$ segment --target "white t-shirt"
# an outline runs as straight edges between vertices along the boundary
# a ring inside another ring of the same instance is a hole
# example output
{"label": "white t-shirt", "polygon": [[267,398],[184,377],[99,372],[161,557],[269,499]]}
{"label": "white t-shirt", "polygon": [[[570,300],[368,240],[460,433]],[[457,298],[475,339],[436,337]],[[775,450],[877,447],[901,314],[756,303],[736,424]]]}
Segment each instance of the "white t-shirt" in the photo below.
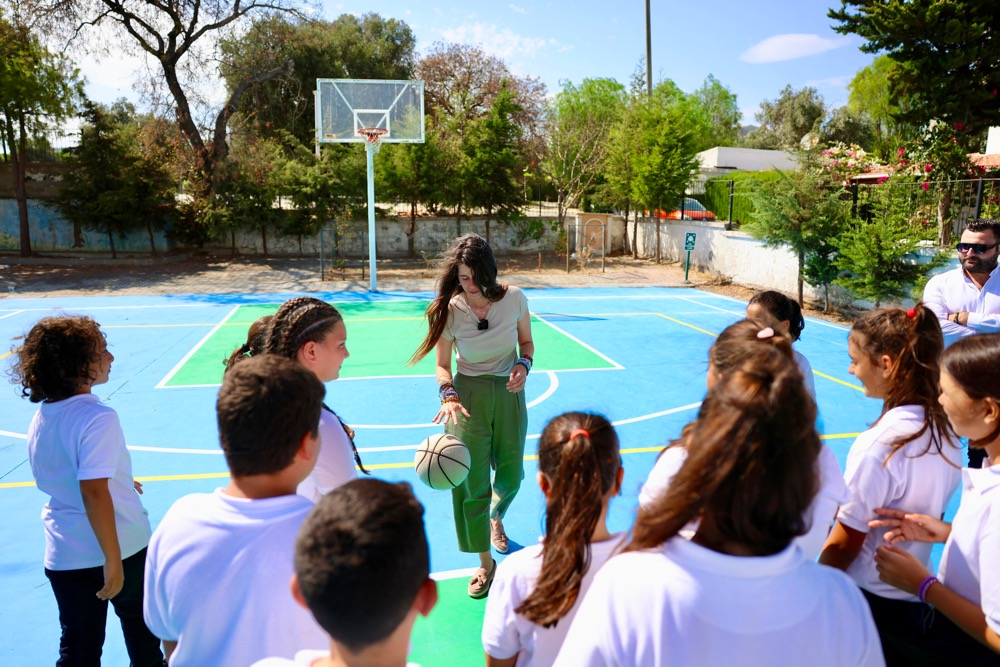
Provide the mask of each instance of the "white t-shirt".
{"label": "white t-shirt", "polygon": [[320,449],[315,467],[308,477],[300,483],[297,489],[298,494],[315,502],[336,488],[358,477],[351,443],[348,436],[336,415],[324,408],[321,412],[319,425]]}
{"label": "white t-shirt", "polygon": [[804,355],[797,350],[793,349],[793,357],[802,374],[805,387],[815,402],[816,396],[815,381],[810,362]]}
{"label": "white t-shirt", "polygon": [[330,651],[322,651],[306,650],[297,652],[293,659],[273,657],[266,658],[253,663],[252,667],[310,667],[315,662],[330,655]]}
{"label": "white t-shirt", "polygon": [[86,513],[80,488],[80,481],[107,478],[115,513],[115,521],[122,559],[136,554],[149,543],[151,529],[147,514],[134,487],[130,457],[117,413],[92,394],[80,394],[57,402],[41,404],[30,425],[28,433],[28,452],[29,464],[38,488],[50,496],[42,511],[46,543],[44,566],[51,570],[72,570],[103,566],[106,560]]}
{"label": "white t-shirt", "polygon": [[479,320],[466,303],[463,293],[456,294],[450,301],[447,321],[441,336],[446,340],[455,342],[457,372],[469,376],[492,375],[507,376],[511,371],[514,363],[518,359],[517,350],[518,339],[517,322],[528,310],[528,300],[519,288],[509,285],[503,298],[491,304],[487,313],[488,329],[478,330]]}
{"label": "white t-shirt", "polygon": [[952,529],[943,553],[938,575],[942,582],[957,593],[981,606],[988,625],[994,632],[1000,633],[1000,573],[996,570],[1000,560],[1000,465],[980,469],[963,469],[963,491],[961,504],[952,524]]}
{"label": "white t-shirt", "polygon": [[295,603],[288,586],[293,572],[294,540],[313,503],[297,494],[258,500],[231,497],[219,489],[211,494],[192,494],[175,501],[152,536],[147,554],[144,609],[145,622],[156,637],[179,643],[170,661],[171,667],[199,665],[249,665],[268,656],[291,658],[300,649],[327,649],[330,641],[308,610]]}
{"label": "white t-shirt", "polygon": [[859,590],[843,573],[805,559],[799,549],[791,547],[767,557],[736,557],[715,552],[683,539],[673,538],[658,549],[614,555],[598,573],[576,617],[555,663],[556,667],[628,666],[635,667],[689,666],[694,667],[770,667],[792,665],[815,667],[863,667],[884,665],[880,642],[868,605]]}
{"label": "white t-shirt", "polygon": [[[840,509],[837,520],[849,528],[867,534],[861,550],[846,571],[862,588],[885,598],[916,601],[917,597],[879,580],[874,557],[875,549],[883,543],[883,536],[888,528],[869,529],[868,522],[876,518],[875,508],[896,508],[941,518],[959,482],[961,474],[960,449],[943,436],[943,457],[933,447],[924,455],[931,441],[929,431],[902,447],[886,461],[894,442],[919,430],[923,424],[924,412],[923,407],[908,405],[891,409],[871,428],[860,435],[852,445],[848,455],[845,477],[851,497]],[[902,542],[898,546],[908,551],[929,568],[932,544],[917,542]]]}
{"label": "white t-shirt", "polygon": [[527,547],[509,556],[500,563],[487,600],[482,633],[483,646],[486,653],[496,658],[509,658],[516,655],[518,667],[547,667],[553,663],[579,607],[597,572],[606,562],[620,542],[620,534],[606,541],[591,544],[591,564],[584,576],[578,597],[570,611],[551,628],[545,628],[528,620],[514,611],[534,590],[542,565],[543,544]]}
{"label": "white t-shirt", "polygon": [[[820,553],[837,514],[838,507],[849,499],[849,493],[835,454],[824,444],[817,459],[819,475],[819,490],[806,513],[809,528],[808,532],[794,539],[792,543],[797,545],[808,559],[815,560]],[[641,507],[647,509],[655,498],[664,493],[686,459],[686,448],[674,445],[666,449],[657,461],[641,491],[639,498]],[[691,539],[697,530],[698,523],[694,520],[679,532],[682,537]]]}
{"label": "white t-shirt", "polygon": [[[992,271],[982,290],[968,277],[963,268],[959,267],[933,276],[924,287],[923,302],[937,316],[947,345],[960,338],[979,333],[1000,333],[1000,267]],[[968,325],[964,326],[947,320],[948,315],[957,312],[968,312]]]}

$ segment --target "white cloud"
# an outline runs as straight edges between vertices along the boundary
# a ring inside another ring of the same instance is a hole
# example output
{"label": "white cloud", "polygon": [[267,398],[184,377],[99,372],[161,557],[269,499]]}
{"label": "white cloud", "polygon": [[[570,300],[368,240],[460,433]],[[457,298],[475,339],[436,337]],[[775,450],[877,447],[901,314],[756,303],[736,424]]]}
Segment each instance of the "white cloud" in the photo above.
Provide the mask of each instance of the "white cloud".
{"label": "white cloud", "polygon": [[783,34],[770,37],[750,47],[738,58],[742,61],[753,64],[759,64],[786,61],[814,55],[843,47],[853,43],[850,37],[826,38],[813,34]]}
{"label": "white cloud", "polygon": [[817,88],[817,89],[844,88],[853,80],[854,76],[852,75],[844,75],[840,76],[811,80],[805,82],[806,86]]}
{"label": "white cloud", "polygon": [[527,11],[525,8],[515,4],[508,4],[508,8],[515,13],[523,15],[527,13]]}
{"label": "white cloud", "polygon": [[479,22],[471,24],[466,24],[453,28],[442,29],[441,34],[447,40],[454,43],[478,44],[486,52],[504,59],[516,58],[531,59],[549,46],[559,46],[559,42],[552,38],[547,39],[527,37],[513,32],[509,29]]}

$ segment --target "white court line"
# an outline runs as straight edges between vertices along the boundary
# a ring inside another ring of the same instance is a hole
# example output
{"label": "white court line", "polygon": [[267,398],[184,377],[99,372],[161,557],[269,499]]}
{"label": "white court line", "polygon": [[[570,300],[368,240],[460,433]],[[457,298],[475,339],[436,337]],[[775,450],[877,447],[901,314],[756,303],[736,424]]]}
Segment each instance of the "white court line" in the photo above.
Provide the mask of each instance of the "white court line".
{"label": "white court line", "polygon": [[27,439],[27,434],[18,433],[2,430],[0,430],[0,436],[6,436],[21,439]]}
{"label": "white court line", "polygon": [[231,309],[229,313],[204,336],[171,370],[154,388],[157,389],[162,389],[166,384],[203,345],[231,318],[240,309],[241,305],[236,305]]}
{"label": "white court line", "polygon": [[24,312],[27,310],[25,309],[21,309],[23,310],[16,310],[8,313],[4,315],[0,316],[0,319],[4,319],[8,317],[11,317]]}
{"label": "white court line", "polygon": [[605,360],[619,370],[623,370],[625,368],[593,347],[551,323],[536,313],[532,313],[536,319],[552,328],[556,331],[569,338]]}
{"label": "white court line", "polygon": [[204,455],[202,454],[216,455],[223,454],[222,449],[215,449],[211,450],[205,449],[194,449],[172,448],[145,446],[127,446],[127,449],[134,451],[142,451],[162,453],[172,453],[195,454]]}
{"label": "white court line", "polygon": [[[70,312],[74,311],[111,310],[118,310],[168,308],[210,307],[220,307],[227,304],[199,303],[193,303],[189,304],[170,304],[148,305],[114,306],[91,306],[70,308],[60,307],[38,308],[27,308],[19,312],[30,311],[63,311]],[[6,309],[0,308],[0,312],[11,309]]]}
{"label": "white court line", "polygon": [[638,417],[621,420],[612,422],[612,425],[619,426],[634,423],[689,410],[699,407],[702,402],[698,402],[682,406]]}
{"label": "white court line", "polygon": [[[849,328],[841,325],[834,324],[818,318],[806,317],[806,321],[831,328],[843,331],[849,331]],[[697,302],[692,299],[684,297],[675,297],[698,305],[745,317],[745,310],[741,312],[731,311],[704,303]],[[745,306],[744,302],[728,297],[720,296],[718,297],[739,303]]]}
{"label": "white court line", "polygon": [[551,371],[545,371],[545,373],[548,377],[550,383],[548,389],[533,401],[527,404],[526,408],[532,408],[546,400],[555,392],[559,384],[558,379],[555,373]]}
{"label": "white court line", "polygon": [[429,576],[436,581],[459,578],[470,577],[477,572],[478,568],[465,568],[439,572],[430,574]]}

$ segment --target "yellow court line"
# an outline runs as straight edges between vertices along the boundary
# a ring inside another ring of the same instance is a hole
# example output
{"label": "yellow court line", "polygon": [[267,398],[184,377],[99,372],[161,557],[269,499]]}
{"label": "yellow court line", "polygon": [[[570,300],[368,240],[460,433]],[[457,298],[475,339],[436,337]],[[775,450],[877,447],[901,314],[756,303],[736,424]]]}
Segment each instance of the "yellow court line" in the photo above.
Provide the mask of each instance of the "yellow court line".
{"label": "yellow court line", "polygon": [[857,390],[862,392],[864,391],[863,387],[847,382],[826,374],[819,371],[813,370],[813,374],[818,376],[835,382],[840,384]]}
{"label": "yellow court line", "polygon": [[13,351],[2,354],[0,354],[0,360],[2,360],[12,355],[13,353]]}
{"label": "yellow court line", "polygon": [[687,327],[715,338],[717,334],[706,330],[678,319],[659,313],[652,313],[655,315],[681,325]]}
{"label": "yellow court line", "polygon": [[851,438],[855,438],[861,435],[861,433],[843,433],[841,434],[828,434],[820,435],[820,440],[844,439]]}

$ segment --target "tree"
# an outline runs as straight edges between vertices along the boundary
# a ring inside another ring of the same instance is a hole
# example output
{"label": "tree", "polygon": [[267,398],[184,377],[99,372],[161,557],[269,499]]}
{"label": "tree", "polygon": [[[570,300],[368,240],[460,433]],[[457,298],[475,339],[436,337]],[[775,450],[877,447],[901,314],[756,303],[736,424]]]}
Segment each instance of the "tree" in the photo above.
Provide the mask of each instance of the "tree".
{"label": "tree", "polygon": [[857,145],[867,150],[873,150],[879,137],[874,123],[866,114],[852,112],[848,106],[843,106],[835,110],[825,124],[821,127],[820,138],[822,143],[832,144],[837,143]]}
{"label": "tree", "polygon": [[[624,212],[627,248],[627,225],[634,201],[635,159],[641,148],[641,134],[637,130],[639,115],[645,95],[638,97],[633,91],[625,101],[622,111],[609,131],[607,140],[608,148],[602,167],[603,182],[597,189],[596,198],[612,208],[621,208]],[[638,215],[633,215],[632,252],[634,258],[638,256],[637,237]]]}
{"label": "tree", "polygon": [[[278,50],[262,50],[252,67],[230,81],[223,106],[212,111],[209,105],[200,106],[194,84],[198,78],[216,70],[212,65],[220,60],[220,42],[258,15],[272,14],[301,15],[298,0],[190,0],[186,2],[148,2],[144,0],[81,0],[65,5],[73,12],[77,22],[76,33],[92,27],[112,26],[94,43],[104,43],[110,34],[125,50],[146,54],[156,69],[153,86],[166,86],[176,115],[178,126],[191,147],[195,161],[192,185],[195,198],[211,198],[229,152],[227,136],[230,119],[248,89],[288,71],[293,63]],[[203,128],[201,114],[202,110],[205,115]]]}
{"label": "tree", "polygon": [[564,224],[566,209],[577,205],[581,196],[591,188],[602,167],[612,145],[609,141],[610,132],[623,110],[625,91],[624,86],[611,79],[585,79],[578,88],[571,82],[565,82],[563,89],[548,106],[547,122],[547,154],[542,163],[542,170],[551,180],[557,192],[557,214],[560,227]]}
{"label": "tree", "polygon": [[[888,79],[891,102],[900,106],[893,114],[896,118],[921,127],[934,118],[943,119],[947,124],[962,123],[972,135],[977,136],[991,126],[1000,124],[1000,41],[996,39],[998,8],[996,2],[981,0],[887,2],[880,0],[841,0],[841,8],[830,10],[829,17],[840,23],[834,29],[843,34],[856,34],[868,41],[860,47],[867,53],[885,53],[900,66],[891,70]],[[899,105],[904,98],[911,103]]]}
{"label": "tree", "polygon": [[742,113],[739,108],[736,95],[730,89],[719,82],[713,75],[709,74],[701,87],[693,93],[693,98],[706,116],[706,135],[703,139],[703,143],[709,148],[719,146],[736,146],[739,141]]}
{"label": "tree", "polygon": [[82,98],[82,83],[78,81],[78,72],[64,55],[51,52],[24,25],[11,23],[0,17],[0,120],[5,143],[10,151],[13,165],[14,188],[19,218],[20,256],[25,257],[32,255],[26,187],[27,153],[28,142],[52,124],[63,120],[72,113],[78,100]]}
{"label": "tree", "polygon": [[826,113],[824,101],[815,88],[809,87],[796,91],[788,84],[781,92],[780,97],[774,101],[763,100],[760,110],[754,117],[761,124],[746,136],[745,143],[748,147],[765,149],[798,150],[801,140],[809,133],[818,131]]}
{"label": "tree", "polygon": [[176,189],[166,164],[166,148],[152,141],[147,148],[140,139],[141,130],[132,106],[122,99],[109,108],[87,101],[83,115],[88,124],[82,129],[79,148],[69,160],[70,173],[55,205],[63,217],[71,223],[106,234],[113,257],[117,256],[115,238],[144,227],[149,236],[151,253],[155,254],[154,227],[163,227],[171,213]]}
{"label": "tree", "polygon": [[520,180],[525,164],[520,148],[521,130],[514,119],[521,110],[514,100],[514,94],[504,83],[486,115],[474,123],[475,130],[466,144],[468,159],[468,204],[485,210],[486,239],[490,240],[490,222],[494,212],[500,222],[509,222],[521,216],[525,200]]}
{"label": "tree", "polygon": [[290,71],[248,89],[237,108],[238,113],[253,122],[254,131],[265,136],[276,137],[288,131],[301,143],[311,147],[315,138],[313,93],[318,78],[343,78],[405,80],[413,78],[416,39],[406,23],[370,12],[360,17],[344,13],[334,21],[313,20],[305,21],[282,15],[269,15],[255,20],[247,32],[224,40],[220,46],[223,56],[222,73],[230,89],[234,89],[247,74],[287,58],[294,64]]}
{"label": "tree", "polygon": [[938,245],[949,246],[951,242],[950,208],[954,189],[957,181],[977,176],[976,171],[964,148],[966,134],[961,124],[949,125],[938,120],[932,120],[924,128],[909,155],[910,160],[917,169],[917,173],[923,179],[922,188],[926,190],[933,186],[940,194],[937,207]]}
{"label": "tree", "polygon": [[[666,81],[655,87],[653,96],[645,100],[638,109],[636,131],[640,134],[639,151],[634,159],[635,175],[632,185],[634,201],[656,212],[680,201],[697,165],[695,140],[690,117],[686,115],[686,105],[677,103],[679,99],[675,94],[676,87],[671,81]],[[656,216],[656,260],[660,260],[660,216]]]}
{"label": "tree", "polygon": [[[813,158],[807,154],[800,169],[792,173],[778,170],[780,177],[777,181],[762,183],[751,196],[754,208],[754,219],[743,227],[770,247],[789,247],[797,256],[798,301],[803,304],[803,285],[807,277],[806,268],[809,259],[809,276],[818,281],[825,281],[829,275],[830,243],[842,230],[847,218],[846,204],[842,199],[842,185],[825,177],[813,162]],[[817,282],[818,286],[827,287],[830,282]]]}

